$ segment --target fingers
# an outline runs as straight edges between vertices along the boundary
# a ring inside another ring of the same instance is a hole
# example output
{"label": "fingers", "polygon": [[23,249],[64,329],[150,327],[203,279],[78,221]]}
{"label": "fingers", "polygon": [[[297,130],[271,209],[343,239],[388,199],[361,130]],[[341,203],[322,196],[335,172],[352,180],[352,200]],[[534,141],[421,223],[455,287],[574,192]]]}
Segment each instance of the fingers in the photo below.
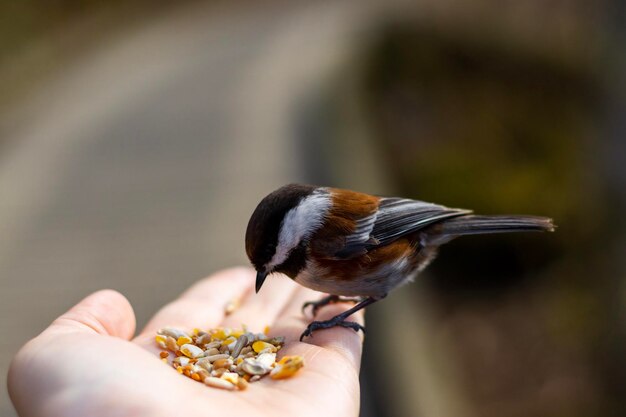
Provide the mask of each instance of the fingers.
{"label": "fingers", "polygon": [[244,323],[252,332],[262,332],[266,325],[272,326],[278,315],[284,308],[299,286],[287,277],[281,274],[272,274],[267,279],[261,290],[255,294],[252,290],[247,294],[245,299],[237,309],[223,320],[222,327],[240,328]]}
{"label": "fingers", "polygon": [[194,327],[205,328],[216,327],[223,319],[225,314],[224,309],[226,303],[234,299],[241,298],[254,287],[255,273],[250,268],[234,268],[221,271],[200,281],[188,289],[177,299],[168,304],[156,313],[142,331],[143,335],[147,334],[151,336],[160,328],[166,326],[180,327],[182,329],[189,329]]}
{"label": "fingers", "polygon": [[135,330],[135,317],[132,307],[126,298],[118,292],[113,290],[101,290],[90,295],[85,298],[67,312],[54,321],[46,332],[58,332],[77,331],[112,336],[127,339],[131,338]]}
{"label": "fingers", "polygon": [[[103,357],[110,353],[104,349],[98,352],[101,346],[120,345],[131,345],[125,341],[131,338],[135,329],[135,317],[132,307],[124,296],[114,290],[102,290],[89,295],[53,322],[45,331],[22,347],[11,362],[7,379],[7,385],[10,397],[20,415],[62,415],[49,410],[57,401],[44,401],[53,397],[54,393],[63,390],[63,385],[76,373],[88,376],[89,382],[93,382],[91,361],[101,353]],[[72,366],[76,363],[89,363],[90,371],[84,372],[85,366]],[[46,404],[46,412],[42,411]]]}
{"label": "fingers", "polygon": [[[342,355],[357,369],[360,364],[363,334],[350,329],[335,327],[314,332],[312,337],[305,338],[303,342],[332,350]],[[300,336],[312,319],[303,315],[301,311],[302,304],[307,301],[320,299],[324,294],[300,287],[293,295],[290,301],[278,317],[276,324],[270,333],[285,336],[289,342],[298,341]],[[349,309],[354,304],[346,303],[339,303],[321,307],[314,319],[318,321],[327,320]],[[363,312],[360,311],[348,317],[348,321],[354,321],[363,325]]]}

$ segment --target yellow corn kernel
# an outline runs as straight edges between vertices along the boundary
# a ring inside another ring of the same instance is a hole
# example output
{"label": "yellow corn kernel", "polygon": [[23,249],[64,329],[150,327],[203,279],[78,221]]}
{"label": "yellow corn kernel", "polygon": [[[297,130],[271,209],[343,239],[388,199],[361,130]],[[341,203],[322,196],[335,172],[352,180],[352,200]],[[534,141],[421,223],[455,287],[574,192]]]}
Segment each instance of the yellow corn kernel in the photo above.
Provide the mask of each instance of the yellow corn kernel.
{"label": "yellow corn kernel", "polygon": [[238,359],[237,357],[236,363],[237,365],[241,364],[244,360],[244,358],[243,357],[239,357]]}
{"label": "yellow corn kernel", "polygon": [[239,374],[232,372],[225,372],[221,377],[221,379],[223,379],[233,384],[234,385],[238,385]]}
{"label": "yellow corn kernel", "polygon": [[182,345],[180,350],[186,357],[191,358],[197,358],[203,355],[204,351],[200,348],[192,344],[186,344]]}
{"label": "yellow corn kernel", "polygon": [[183,368],[182,366],[178,366],[177,368],[176,366],[176,370],[179,374],[183,374]]}
{"label": "yellow corn kernel", "polygon": [[257,353],[259,353],[264,350],[269,348],[271,352],[276,352],[276,347],[273,345],[269,343],[262,341],[255,341],[252,346],[253,350]]}
{"label": "yellow corn kernel", "polygon": [[240,377],[239,379],[238,377],[237,387],[240,389],[238,390],[243,390],[247,389],[248,385],[248,383],[246,379]]}
{"label": "yellow corn kernel", "polygon": [[184,345],[185,344],[189,344],[193,342],[194,341],[190,338],[192,337],[184,336],[182,336],[177,339],[177,345],[180,346]]}
{"label": "yellow corn kernel", "polygon": [[269,335],[270,330],[270,326],[268,325],[264,328],[263,332],[266,336]]}
{"label": "yellow corn kernel", "polygon": [[192,373],[191,376],[191,378],[197,381],[200,381],[200,375],[197,373]]}
{"label": "yellow corn kernel", "polygon": [[294,355],[296,356],[286,356],[281,359],[270,373],[271,379],[282,379],[290,377],[294,375],[298,370],[304,366],[304,361],[302,356]]}
{"label": "yellow corn kernel", "polygon": [[213,362],[213,367],[216,369],[222,368],[226,368],[230,367],[231,364],[232,366],[232,360],[228,358],[221,358],[223,359],[219,359]]}
{"label": "yellow corn kernel", "polygon": [[201,329],[198,328],[194,328],[192,332],[194,336],[196,336],[200,333]]}
{"label": "yellow corn kernel", "polygon": [[244,334],[244,331],[240,329],[235,329],[237,330],[233,330],[230,336],[231,336],[237,339],[243,334]]}
{"label": "yellow corn kernel", "polygon": [[237,340],[238,339],[232,336],[228,336],[225,340],[224,339],[221,345],[224,346],[230,345],[232,343],[236,342]]}
{"label": "yellow corn kernel", "polygon": [[231,329],[227,328],[219,328],[212,336],[211,340],[223,340],[227,338],[231,333]]}
{"label": "yellow corn kernel", "polygon": [[278,364],[284,365],[286,364],[299,363],[303,364],[303,357],[298,355],[294,355],[290,356],[285,356],[279,360]]}
{"label": "yellow corn kernel", "polygon": [[167,338],[167,336],[158,334],[155,336],[155,340],[159,347],[163,348],[163,349],[167,348],[166,342]]}

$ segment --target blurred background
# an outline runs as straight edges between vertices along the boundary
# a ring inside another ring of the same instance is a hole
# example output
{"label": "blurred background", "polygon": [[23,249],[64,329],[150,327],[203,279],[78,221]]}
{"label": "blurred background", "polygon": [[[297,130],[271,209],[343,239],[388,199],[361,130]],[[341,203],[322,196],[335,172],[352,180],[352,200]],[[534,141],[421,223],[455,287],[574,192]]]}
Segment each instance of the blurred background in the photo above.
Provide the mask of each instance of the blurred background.
{"label": "blurred background", "polygon": [[[289,2],[215,1],[21,0],[0,2],[0,334],[0,373],[5,376],[13,353],[57,316],[92,290],[108,287],[121,291],[132,301],[140,326],[162,305],[198,279],[222,267],[247,263],[242,243],[247,219],[261,197],[284,183],[299,181],[344,187],[386,195],[400,195],[488,213],[522,213],[552,216],[558,225],[557,233],[468,237],[450,243],[417,282],[369,309],[362,382],[362,417],[626,416],[626,222],[625,4],[619,0],[501,1],[418,0]],[[0,391],[0,415],[15,416],[4,385]]]}

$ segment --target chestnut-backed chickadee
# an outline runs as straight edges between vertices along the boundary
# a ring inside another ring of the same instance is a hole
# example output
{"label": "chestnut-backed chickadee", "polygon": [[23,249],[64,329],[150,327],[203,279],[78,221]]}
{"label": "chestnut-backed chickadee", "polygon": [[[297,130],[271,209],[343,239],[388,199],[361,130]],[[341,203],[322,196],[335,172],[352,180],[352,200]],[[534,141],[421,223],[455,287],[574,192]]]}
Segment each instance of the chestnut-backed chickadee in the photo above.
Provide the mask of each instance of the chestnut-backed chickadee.
{"label": "chestnut-backed chickadee", "polygon": [[260,289],[268,274],[275,272],[283,273],[304,286],[331,295],[317,302],[305,303],[304,307],[312,305],[314,311],[326,304],[343,300],[358,301],[357,305],[327,321],[313,321],[306,329],[300,339],[316,330],[337,326],[363,330],[359,324],[344,320],[351,314],[383,298],[393,289],[410,281],[433,260],[440,245],[462,235],[525,231],[554,231],[552,219],[532,216],[486,216],[472,215],[470,210],[456,209],[410,199],[380,197],[348,190],[308,185],[290,184],[276,190],[262,200],[252,215],[247,228],[245,241],[247,255],[257,271],[256,292]]}

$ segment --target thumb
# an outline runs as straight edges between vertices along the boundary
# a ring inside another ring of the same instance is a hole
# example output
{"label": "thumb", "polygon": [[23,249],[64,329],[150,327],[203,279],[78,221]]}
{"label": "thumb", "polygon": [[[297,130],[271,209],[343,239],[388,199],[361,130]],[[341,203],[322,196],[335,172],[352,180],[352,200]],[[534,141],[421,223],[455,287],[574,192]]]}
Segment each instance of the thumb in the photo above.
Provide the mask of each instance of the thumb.
{"label": "thumb", "polygon": [[136,322],[132,307],[127,299],[119,292],[112,290],[100,290],[86,297],[68,311],[54,321],[46,331],[54,333],[76,332],[84,332],[117,337],[129,340],[134,334]]}

